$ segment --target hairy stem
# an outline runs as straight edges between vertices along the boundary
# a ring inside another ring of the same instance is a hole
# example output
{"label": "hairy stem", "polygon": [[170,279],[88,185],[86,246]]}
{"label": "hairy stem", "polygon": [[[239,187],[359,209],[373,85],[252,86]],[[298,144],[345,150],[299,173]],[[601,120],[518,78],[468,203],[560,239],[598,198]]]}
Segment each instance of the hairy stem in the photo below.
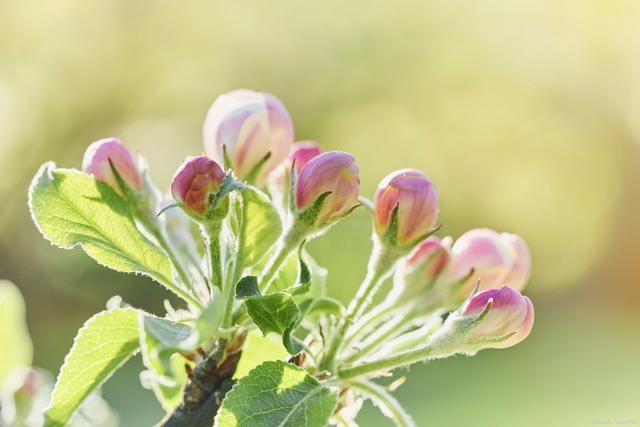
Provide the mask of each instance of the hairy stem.
{"label": "hairy stem", "polygon": [[218,286],[221,291],[224,285],[223,280],[220,244],[221,224],[217,222],[202,227],[203,237],[204,235],[209,268],[210,281],[212,286]]}
{"label": "hairy stem", "polygon": [[391,419],[397,427],[416,427],[415,423],[408,413],[404,410],[398,401],[382,387],[372,382],[366,381],[354,382],[351,385],[352,388],[359,391],[372,401],[383,413]]}
{"label": "hairy stem", "polygon": [[366,376],[370,376],[378,372],[390,370],[423,361],[446,357],[455,354],[455,350],[450,350],[435,345],[429,345],[415,350],[409,351],[367,362],[351,367],[338,369],[338,375],[341,379],[346,380],[358,377]]}
{"label": "hairy stem", "polygon": [[297,249],[304,239],[304,234],[292,227],[285,231],[276,245],[275,251],[261,272],[258,280],[265,293],[268,290],[277,273],[293,251]]}
{"label": "hairy stem", "polygon": [[369,261],[367,274],[354,298],[351,302],[347,309],[347,314],[344,319],[340,322],[336,330],[331,337],[321,367],[322,369],[333,370],[336,358],[345,341],[343,338],[349,336],[349,331],[352,326],[362,315],[366,309],[371,303],[374,296],[377,292],[384,281],[388,277],[399,255],[392,251],[386,250],[380,244],[378,240],[374,238],[374,247]]}

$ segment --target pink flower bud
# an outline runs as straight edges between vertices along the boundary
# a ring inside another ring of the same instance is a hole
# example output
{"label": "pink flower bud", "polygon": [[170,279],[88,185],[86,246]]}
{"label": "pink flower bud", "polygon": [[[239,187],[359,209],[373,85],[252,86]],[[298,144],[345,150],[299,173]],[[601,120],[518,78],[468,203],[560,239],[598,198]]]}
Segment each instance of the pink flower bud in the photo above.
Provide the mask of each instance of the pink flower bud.
{"label": "pink flower bud", "polygon": [[418,239],[426,234],[436,226],[438,212],[438,197],[436,189],[428,178],[418,170],[404,169],[392,173],[386,176],[379,185],[375,196],[374,207],[374,218],[376,231],[381,237],[386,234],[391,224],[393,213],[397,206],[397,234],[394,239],[401,247],[413,243]]}
{"label": "pink flower bud", "polygon": [[318,144],[312,141],[301,141],[303,142],[298,142],[292,145],[289,157],[290,162],[294,165],[297,174],[299,174],[301,169],[307,163],[313,158],[321,154],[322,151]]}
{"label": "pink flower bud", "polygon": [[333,151],[321,154],[311,159],[300,171],[296,184],[296,206],[298,210],[304,211],[313,206],[320,196],[326,193],[330,193],[323,202],[322,207],[315,220],[315,224],[320,225],[345,214],[357,204],[360,183],[359,170],[352,155],[342,152]]}
{"label": "pink flower bud", "polygon": [[126,147],[117,138],[107,138],[94,142],[89,146],[84,155],[82,168],[87,173],[91,174],[97,179],[109,184],[117,192],[122,195],[123,193],[119,186],[116,178],[111,167],[110,161],[124,182],[132,189],[140,192],[144,187],[142,175],[133,157]]}
{"label": "pink flower bud", "polygon": [[411,271],[419,271],[422,281],[429,283],[436,279],[448,265],[450,258],[450,250],[437,236],[430,236],[418,245],[407,261],[407,268]]}
{"label": "pink flower bud", "polygon": [[205,153],[220,164],[224,164],[223,146],[225,147],[232,168],[238,177],[247,178],[267,155],[271,155],[259,172],[257,178],[257,183],[263,183],[268,174],[287,158],[294,136],[293,125],[288,112],[280,100],[270,94],[241,89],[230,92],[220,96],[209,109],[203,129]]}
{"label": "pink flower bud", "polygon": [[511,269],[507,276],[503,279],[503,283],[517,290],[522,290],[526,285],[530,276],[531,268],[531,258],[529,250],[525,241],[518,235],[507,233],[502,233],[501,237],[505,244],[509,245],[515,255],[514,254],[515,260]]}
{"label": "pink flower bud", "polygon": [[221,186],[225,176],[225,174],[219,165],[212,160],[206,157],[195,157],[184,162],[173,177],[171,188],[174,199],[189,213],[193,215],[204,215],[208,208],[211,194],[217,193]]}
{"label": "pink flower bud", "polygon": [[479,316],[485,309],[491,300],[492,304],[488,312],[469,333],[473,340],[485,338],[497,338],[512,334],[508,339],[498,342],[490,342],[483,347],[488,348],[505,348],[513,346],[524,340],[530,334],[534,320],[534,311],[532,303],[528,297],[522,295],[517,291],[507,286],[502,286],[497,289],[489,289],[474,295],[462,310],[462,317]]}
{"label": "pink flower bud", "polygon": [[462,235],[453,245],[451,266],[449,273],[451,280],[458,280],[464,278],[473,269],[473,274],[468,280],[467,285],[462,288],[462,297],[466,296],[479,280],[481,290],[493,288],[506,284],[517,290],[523,289],[528,279],[531,266],[530,256],[525,242],[518,236],[506,233],[501,234],[489,229],[483,228],[470,230]]}

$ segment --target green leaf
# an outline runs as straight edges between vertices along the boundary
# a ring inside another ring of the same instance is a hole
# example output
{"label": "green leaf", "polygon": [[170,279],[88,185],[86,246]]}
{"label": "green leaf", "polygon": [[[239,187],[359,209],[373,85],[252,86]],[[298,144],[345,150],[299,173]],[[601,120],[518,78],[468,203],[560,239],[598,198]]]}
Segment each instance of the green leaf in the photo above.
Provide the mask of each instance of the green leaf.
{"label": "green leaf", "polygon": [[283,360],[289,359],[290,355],[283,345],[280,337],[273,334],[265,336],[254,330],[248,334],[242,349],[242,353],[233,377],[235,379],[239,379],[247,375],[252,369],[266,361]]}
{"label": "green leaf", "polygon": [[10,282],[5,280],[0,280],[0,346],[3,350],[0,353],[0,387],[5,381],[14,371],[31,366],[33,349],[26,323],[25,314],[25,307],[23,298],[17,287]]}
{"label": "green leaf", "polygon": [[240,279],[236,285],[235,296],[238,299],[245,299],[251,297],[258,297],[262,295],[259,289],[257,278],[256,276],[247,276]]}
{"label": "green leaf", "polygon": [[217,333],[223,321],[223,298],[220,290],[216,287],[212,288],[213,295],[211,301],[204,307],[196,321],[196,326],[199,336],[198,343],[202,343]]}
{"label": "green leaf", "polygon": [[185,324],[161,318],[145,313],[140,313],[138,319],[140,330],[140,343],[142,351],[143,363],[149,370],[146,380],[165,410],[170,410],[180,403],[181,390],[186,380],[184,373],[184,360],[178,352],[187,352],[196,346],[198,337],[193,328]]}
{"label": "green leaf", "polygon": [[292,295],[302,295],[308,293],[311,287],[311,274],[307,265],[303,259],[303,257],[299,255],[299,263],[300,267],[299,271],[298,284],[290,288],[289,291]]}
{"label": "green leaf", "polygon": [[[269,291],[283,291],[295,285],[299,274],[299,267],[298,254],[294,251],[280,268],[270,285]],[[273,249],[269,254],[262,259],[260,263],[255,266],[253,270],[255,274],[258,274],[263,268],[273,254]]]}
{"label": "green leaf", "polygon": [[166,286],[170,286],[172,275],[171,263],[166,254],[149,240],[137,229],[126,201],[121,197],[108,185],[76,170],[64,169],[57,169],[53,163],[45,163],[33,179],[29,193],[29,204],[34,221],[45,238],[55,245],[65,249],[70,249],[79,246],[91,257],[101,264],[118,271],[148,275]]}
{"label": "green leaf", "polygon": [[325,427],[337,403],[336,393],[326,386],[320,383],[304,370],[294,365],[281,361],[266,362],[254,369],[245,377],[240,379],[224,400],[215,421],[215,427],[260,427],[264,426],[281,427]]}
{"label": "green leaf", "polygon": [[318,314],[327,314],[337,316],[342,316],[345,312],[345,308],[341,302],[335,299],[328,297],[322,297],[314,298],[310,304],[305,313],[308,316],[312,316]]}
{"label": "green leaf", "polygon": [[45,427],[64,426],[72,414],[88,395],[102,384],[133,355],[139,351],[139,341],[138,314],[136,310],[128,308],[100,312],[88,320],[79,331],[59,373],[49,406],[45,412]]}
{"label": "green leaf", "polygon": [[245,203],[244,210],[244,231],[243,248],[241,248],[242,258],[241,262],[244,267],[250,267],[257,263],[269,250],[276,242],[280,235],[282,230],[282,226],[279,214],[271,202],[265,194],[254,188],[249,188],[242,192],[243,203]]}
{"label": "green leaf", "polygon": [[259,297],[250,297],[246,299],[245,304],[249,315],[264,335],[274,332],[282,336],[284,347],[292,354],[297,354],[302,348],[291,336],[293,329],[298,323],[300,316],[300,309],[289,294],[284,292],[280,292]]}

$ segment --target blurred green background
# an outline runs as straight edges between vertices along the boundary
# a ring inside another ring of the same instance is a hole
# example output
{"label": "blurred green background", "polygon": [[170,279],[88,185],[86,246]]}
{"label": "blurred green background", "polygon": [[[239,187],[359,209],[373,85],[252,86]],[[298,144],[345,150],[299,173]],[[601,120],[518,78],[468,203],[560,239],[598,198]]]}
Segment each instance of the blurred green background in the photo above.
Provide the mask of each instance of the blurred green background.
{"label": "blurred green background", "polygon": [[[173,2],[4,0],[0,20],[0,277],[14,281],[26,295],[29,328],[34,338],[36,364],[56,372],[78,328],[113,295],[160,314],[164,291],[146,279],[120,275],[98,266],[80,251],[60,251],[43,240],[30,220],[26,200],[28,183],[41,163],[50,159],[63,166],[79,167],[84,149],[91,141],[114,134],[147,157],[157,184],[164,189],[183,157],[201,152],[201,126],[208,106],[219,94],[240,87],[273,92],[287,105],[295,121],[297,139],[316,139],[326,148],[353,152],[361,168],[363,194],[371,196],[380,177],[402,166],[424,170],[440,189],[442,233],[456,237],[470,227],[486,226],[523,235],[531,245],[535,269],[527,292],[536,305],[536,325],[528,341],[505,351],[485,351],[472,359],[460,357],[413,367],[408,382],[396,392],[421,426],[586,426],[603,419],[631,419],[640,424],[640,258],[640,2],[633,0],[394,1],[343,2],[247,1],[225,2]],[[369,247],[369,220],[363,210],[313,244],[312,251],[329,270],[332,294],[347,300],[362,276]],[[150,392],[142,389],[136,376],[141,364],[135,359],[105,385],[105,397],[120,413],[123,426],[145,426],[157,421],[161,413]],[[389,425],[369,406],[360,417],[363,427]]]}

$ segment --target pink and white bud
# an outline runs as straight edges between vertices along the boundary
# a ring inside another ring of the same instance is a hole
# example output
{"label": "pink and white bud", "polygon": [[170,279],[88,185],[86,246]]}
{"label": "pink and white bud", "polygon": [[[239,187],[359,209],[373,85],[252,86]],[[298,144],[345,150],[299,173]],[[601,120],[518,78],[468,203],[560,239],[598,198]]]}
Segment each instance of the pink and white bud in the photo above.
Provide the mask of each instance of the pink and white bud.
{"label": "pink and white bud", "polygon": [[[468,332],[471,343],[488,339],[482,348],[505,348],[513,346],[524,340],[531,332],[534,321],[534,310],[532,302],[528,297],[521,295],[518,291],[507,286],[501,286],[500,288],[486,290],[473,296],[461,310],[461,317],[477,317],[486,309],[488,304],[492,304],[485,316]],[[506,340],[490,341],[494,339],[507,336],[512,333]]]}
{"label": "pink and white bud", "polygon": [[449,263],[450,259],[450,249],[441,239],[435,236],[430,236],[418,245],[417,247],[407,260],[406,263],[407,270],[412,273],[417,271],[420,280],[424,283],[431,283],[445,270]]}
{"label": "pink and white bud", "polygon": [[204,216],[209,208],[212,201],[210,198],[218,192],[224,180],[225,174],[221,167],[215,162],[207,157],[202,156],[189,159],[182,164],[172,179],[171,190],[174,198],[183,208],[188,213],[193,216]]}
{"label": "pink and white bud", "polygon": [[292,145],[289,157],[290,164],[294,166],[297,175],[299,175],[301,169],[313,158],[321,154],[322,150],[318,144],[312,141],[304,141],[300,142],[297,142]]}
{"label": "pink and white bud", "polygon": [[430,236],[419,244],[408,258],[402,262],[396,272],[393,289],[389,296],[390,300],[403,303],[413,299],[419,305],[421,310],[427,310],[437,306],[441,308],[455,308],[457,304],[450,302],[450,293],[445,283],[441,283],[438,279],[444,275],[450,261],[450,238],[441,239],[435,236]]}
{"label": "pink and white bud", "polygon": [[268,174],[287,158],[294,136],[292,120],[288,112],[280,100],[271,94],[240,89],[222,95],[216,100],[208,111],[203,130],[205,154],[220,164],[224,164],[224,148],[231,163],[231,167],[239,178],[245,178],[255,172],[255,168],[269,155],[268,159],[257,173],[256,183],[263,184]]}
{"label": "pink and white bud", "polygon": [[397,207],[397,235],[392,237],[394,243],[403,246],[415,243],[417,239],[424,236],[436,226],[439,209],[437,191],[429,179],[422,173],[416,170],[408,169],[393,172],[385,177],[378,186],[374,202],[374,219],[376,232],[382,237],[386,234],[391,224],[394,211]]}
{"label": "pink and white bud", "polygon": [[517,290],[522,290],[526,285],[529,279],[531,271],[531,256],[526,242],[519,235],[507,233],[502,233],[501,238],[511,249],[513,251],[515,260],[510,271],[503,280],[503,283]]}
{"label": "pink and white bud", "polygon": [[510,271],[514,261],[513,252],[506,246],[498,233],[489,229],[482,228],[470,230],[462,235],[454,244],[452,248],[452,260],[450,272],[450,279],[455,280],[462,279],[473,270],[473,274],[469,281],[471,285],[466,287],[467,293],[479,281],[481,290],[490,289],[499,286]]}
{"label": "pink and white bud", "polygon": [[131,189],[137,191],[141,191],[144,186],[143,178],[140,170],[134,158],[126,147],[116,138],[107,138],[94,142],[89,146],[84,155],[82,168],[87,174],[92,174],[95,178],[108,184],[117,192],[122,195],[125,192],[120,188],[111,166],[112,164],[126,185]]}
{"label": "pink and white bud", "polygon": [[359,170],[352,155],[342,152],[333,151],[324,153],[312,158],[301,169],[296,182],[295,197],[295,205],[298,211],[305,211],[313,206],[316,201],[325,193],[330,193],[324,200],[320,210],[315,217],[315,225],[321,225],[346,214],[357,205],[360,183]]}

